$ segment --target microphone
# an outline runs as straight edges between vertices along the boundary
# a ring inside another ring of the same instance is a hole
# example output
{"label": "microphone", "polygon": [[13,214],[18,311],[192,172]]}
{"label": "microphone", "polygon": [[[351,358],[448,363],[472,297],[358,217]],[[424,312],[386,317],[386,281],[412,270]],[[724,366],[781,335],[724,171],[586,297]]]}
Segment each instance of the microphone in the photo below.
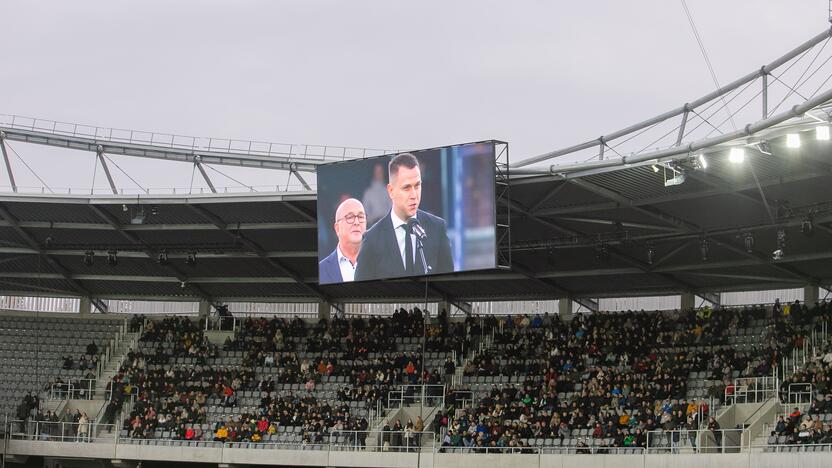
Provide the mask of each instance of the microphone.
{"label": "microphone", "polygon": [[424,241],[427,239],[427,233],[420,224],[418,220],[414,218],[410,218],[407,223],[409,231],[415,235],[419,240]]}

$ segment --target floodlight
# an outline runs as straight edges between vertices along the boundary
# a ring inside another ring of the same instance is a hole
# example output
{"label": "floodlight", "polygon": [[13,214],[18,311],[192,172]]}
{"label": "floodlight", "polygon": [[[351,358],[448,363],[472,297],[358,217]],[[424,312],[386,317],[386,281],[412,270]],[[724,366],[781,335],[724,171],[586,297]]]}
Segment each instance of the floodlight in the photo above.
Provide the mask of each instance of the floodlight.
{"label": "floodlight", "polygon": [[118,265],[118,262],[117,251],[113,249],[107,251],[107,264],[110,266],[114,266]]}
{"label": "floodlight", "polygon": [[755,240],[753,234],[749,232],[744,235],[744,245],[747,253],[753,253],[754,246]]}
{"label": "floodlight", "polygon": [[794,149],[799,148],[801,144],[800,139],[800,135],[796,133],[791,133],[786,135],[786,144],[787,148]]}
{"label": "floodlight", "polygon": [[802,223],[801,227],[801,231],[805,236],[810,237],[814,234],[814,216],[810,213],[807,217]]}
{"label": "floodlight", "polygon": [[84,265],[89,266],[87,267],[93,266],[94,262],[94,251],[90,250],[84,253],[83,260]]}
{"label": "floodlight", "polygon": [[729,161],[736,164],[739,164],[744,162],[745,153],[745,149],[741,147],[734,147],[730,149],[729,156]]}
{"label": "floodlight", "polygon": [[820,126],[816,127],[816,138],[817,140],[826,141],[830,140],[830,131],[829,126],[825,125]]}
{"label": "floodlight", "polygon": [[708,165],[707,160],[704,155],[705,154],[700,154],[698,157],[699,163],[702,169],[707,169]]}

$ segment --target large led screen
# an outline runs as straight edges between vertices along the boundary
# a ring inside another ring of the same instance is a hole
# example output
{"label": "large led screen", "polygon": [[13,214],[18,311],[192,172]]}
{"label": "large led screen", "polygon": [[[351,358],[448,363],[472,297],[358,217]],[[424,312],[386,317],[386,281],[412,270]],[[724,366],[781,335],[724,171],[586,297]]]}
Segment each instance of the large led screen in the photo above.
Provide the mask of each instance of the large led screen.
{"label": "large led screen", "polygon": [[317,170],[317,195],[319,284],[327,284],[440,274],[494,268],[496,263],[496,252],[494,143],[486,142],[460,145],[322,165]]}

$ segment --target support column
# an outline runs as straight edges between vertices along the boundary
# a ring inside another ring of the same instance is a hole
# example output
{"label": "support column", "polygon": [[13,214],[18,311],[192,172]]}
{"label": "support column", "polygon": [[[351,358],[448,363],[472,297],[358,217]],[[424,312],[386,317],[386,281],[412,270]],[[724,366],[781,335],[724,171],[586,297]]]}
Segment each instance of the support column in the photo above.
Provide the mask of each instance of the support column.
{"label": "support column", "polygon": [[562,322],[567,323],[571,322],[573,315],[573,304],[571,298],[564,298],[558,300],[558,306],[559,316]]}
{"label": "support column", "polygon": [[819,301],[819,287],[815,285],[805,285],[804,288],[804,299],[803,303],[808,307],[812,307],[815,303]]}
{"label": "support column", "polygon": [[205,300],[199,300],[199,307],[198,314],[200,320],[206,317],[210,316],[211,310],[211,303]]}
{"label": "support column", "polygon": [[687,310],[695,308],[696,304],[696,296],[692,293],[685,292],[681,294],[681,310]]}
{"label": "support column", "polygon": [[79,313],[83,315],[87,315],[91,313],[91,309],[92,305],[91,298],[84,296],[80,298]]}
{"label": "support column", "polygon": [[332,305],[328,302],[323,301],[318,303],[318,320],[324,319],[330,320]]}

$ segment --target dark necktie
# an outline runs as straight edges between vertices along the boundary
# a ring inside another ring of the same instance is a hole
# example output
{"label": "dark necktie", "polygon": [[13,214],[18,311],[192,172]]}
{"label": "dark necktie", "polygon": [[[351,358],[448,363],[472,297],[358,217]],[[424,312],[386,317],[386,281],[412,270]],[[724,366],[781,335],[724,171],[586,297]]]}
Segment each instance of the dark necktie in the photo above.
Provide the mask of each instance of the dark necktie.
{"label": "dark necktie", "polygon": [[407,275],[415,275],[415,270],[413,260],[413,249],[409,226],[403,224],[402,227],[405,231],[405,269]]}

